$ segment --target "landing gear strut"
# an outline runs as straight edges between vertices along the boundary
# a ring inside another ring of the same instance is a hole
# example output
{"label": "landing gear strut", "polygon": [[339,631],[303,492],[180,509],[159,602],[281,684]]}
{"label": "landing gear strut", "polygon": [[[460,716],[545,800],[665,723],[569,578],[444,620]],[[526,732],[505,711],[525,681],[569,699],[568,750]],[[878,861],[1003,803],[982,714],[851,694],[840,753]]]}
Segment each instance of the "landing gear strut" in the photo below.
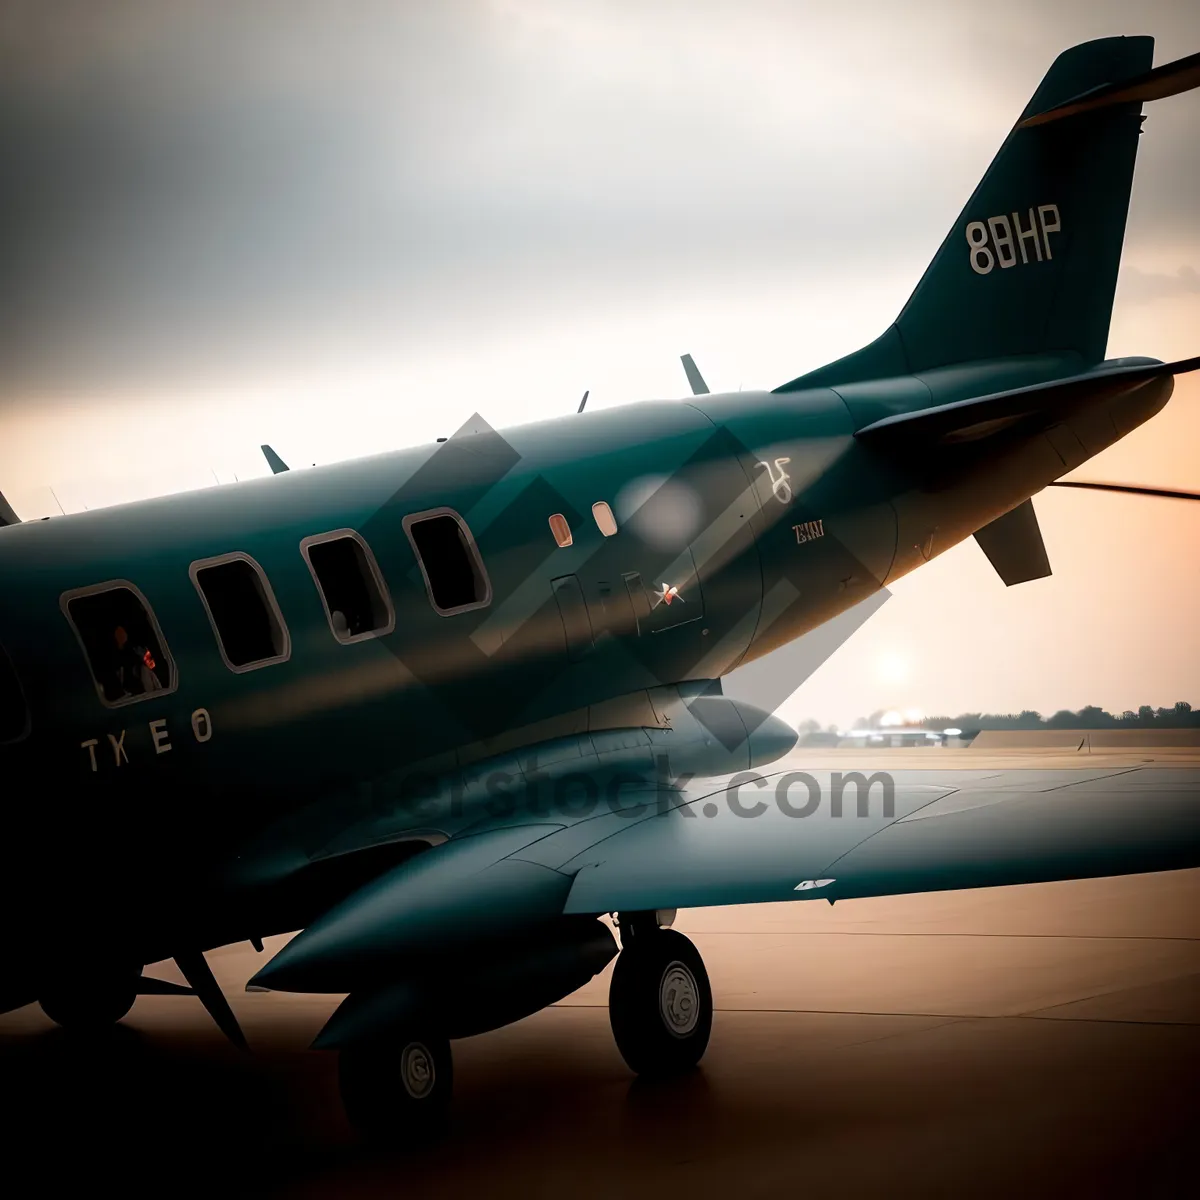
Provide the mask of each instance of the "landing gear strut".
{"label": "landing gear strut", "polygon": [[444,1126],[453,1087],[453,1069],[449,1040],[426,1031],[401,1031],[381,1043],[375,1041],[346,1047],[339,1052],[339,1087],[345,1111],[353,1126],[367,1139],[399,1145],[411,1145],[434,1137]]}
{"label": "landing gear strut", "polygon": [[621,914],[620,926],[623,948],[613,971],[609,997],[610,1021],[617,1046],[630,1069],[643,1076],[659,1077],[680,1073],[695,1067],[704,1053],[710,1037],[712,1018],[712,994],[702,958],[691,940],[671,929],[660,929],[651,914]]}

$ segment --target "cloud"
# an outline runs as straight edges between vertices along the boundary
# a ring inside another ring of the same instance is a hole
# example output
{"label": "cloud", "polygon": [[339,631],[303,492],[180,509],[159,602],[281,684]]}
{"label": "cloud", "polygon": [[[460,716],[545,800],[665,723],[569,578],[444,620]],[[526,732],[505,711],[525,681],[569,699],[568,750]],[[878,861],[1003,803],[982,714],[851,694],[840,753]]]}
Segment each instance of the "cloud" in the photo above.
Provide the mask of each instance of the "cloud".
{"label": "cloud", "polygon": [[1132,266],[1123,267],[1119,282],[1119,295],[1124,299],[1132,302],[1143,303],[1166,297],[1200,293],[1200,272],[1188,265],[1183,265],[1173,274],[1148,272]]}
{"label": "cloud", "polygon": [[[0,149],[7,176],[0,204],[0,398],[38,390],[163,387],[174,381],[381,352],[396,354],[477,328],[531,327],[570,312],[584,325],[604,310],[660,307],[697,292],[772,293],[793,279],[797,291],[901,269],[916,278],[1055,52],[1070,42],[1109,31],[1120,15],[1109,3],[1046,15],[1038,4],[966,7],[934,0],[902,13],[879,1],[818,13],[782,0],[634,3],[617,0],[447,0],[434,6],[365,0],[353,5],[192,3],[130,0],[105,5],[14,0],[0,14]],[[1199,160],[1181,123],[1138,186],[1131,238],[1140,212],[1158,241],[1192,229]],[[1200,44],[1200,19],[1163,21]],[[1177,4],[1147,4],[1146,25]]]}

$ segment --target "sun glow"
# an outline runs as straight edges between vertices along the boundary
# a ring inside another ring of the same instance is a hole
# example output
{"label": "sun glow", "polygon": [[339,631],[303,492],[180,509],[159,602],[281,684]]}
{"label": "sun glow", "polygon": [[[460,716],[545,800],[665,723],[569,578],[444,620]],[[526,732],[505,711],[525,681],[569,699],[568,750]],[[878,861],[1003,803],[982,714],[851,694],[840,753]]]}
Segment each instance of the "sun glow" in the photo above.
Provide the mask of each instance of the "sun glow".
{"label": "sun glow", "polygon": [[896,651],[889,651],[880,656],[876,665],[876,672],[879,679],[886,683],[902,683],[910,677],[910,661],[906,655]]}

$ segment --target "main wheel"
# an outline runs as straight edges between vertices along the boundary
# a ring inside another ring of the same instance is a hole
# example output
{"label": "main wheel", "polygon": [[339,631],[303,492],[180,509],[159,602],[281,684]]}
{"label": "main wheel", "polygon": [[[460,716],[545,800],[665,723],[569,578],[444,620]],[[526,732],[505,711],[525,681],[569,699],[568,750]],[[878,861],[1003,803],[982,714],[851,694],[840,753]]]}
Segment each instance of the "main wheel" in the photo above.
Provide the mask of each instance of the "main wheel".
{"label": "main wheel", "polygon": [[671,929],[655,929],[637,934],[619,955],[612,976],[609,998],[610,1021],[617,1046],[628,1066],[639,1075],[661,1076],[679,1073],[696,1066],[708,1045],[712,1020],[712,994],[702,958],[691,940]]}
{"label": "main wheel", "polygon": [[406,1145],[434,1137],[444,1126],[453,1088],[453,1065],[448,1039],[422,1031],[412,1031],[390,1036],[385,1042],[371,1042],[348,1047],[339,1052],[339,1090],[350,1123],[369,1140]]}
{"label": "main wheel", "polygon": [[138,973],[94,977],[88,982],[72,985],[66,982],[50,989],[39,1000],[39,1004],[46,1016],[62,1027],[70,1030],[93,1031],[108,1027],[120,1020],[129,1012],[137,996]]}

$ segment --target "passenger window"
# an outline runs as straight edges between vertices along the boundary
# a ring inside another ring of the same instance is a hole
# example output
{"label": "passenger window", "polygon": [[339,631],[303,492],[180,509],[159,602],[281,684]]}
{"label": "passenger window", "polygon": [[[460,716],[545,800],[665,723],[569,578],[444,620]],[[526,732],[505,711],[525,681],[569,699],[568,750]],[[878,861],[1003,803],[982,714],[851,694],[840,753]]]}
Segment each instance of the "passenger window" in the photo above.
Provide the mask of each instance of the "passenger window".
{"label": "passenger window", "polygon": [[600,501],[592,504],[592,512],[598,528],[604,537],[611,537],[617,533],[617,526],[615,518],[607,502]]}
{"label": "passenger window", "polygon": [[29,731],[29,715],[23,691],[14,667],[4,648],[0,645],[0,743],[10,743],[19,740]]}
{"label": "passenger window", "polygon": [[111,706],[132,702],[155,693],[173,689],[175,685],[174,666],[152,612],[143,597],[130,583],[116,582],[65,594],[62,599],[63,608],[83,647],[93,680],[103,701]]}
{"label": "passenger window", "polygon": [[290,637],[267,580],[261,569],[249,556],[238,553],[191,564],[190,573],[207,609],[223,658],[233,671],[244,671],[286,660],[290,653]]}
{"label": "passenger window", "polygon": [[391,632],[394,626],[394,614],[374,557],[366,543],[354,531],[347,530],[304,539],[301,548],[318,587],[334,637],[343,643]]}
{"label": "passenger window", "polygon": [[549,517],[549,525],[557,545],[561,548],[566,548],[572,546],[573,540],[569,525],[565,517],[561,514],[556,513]]}
{"label": "passenger window", "polygon": [[432,604],[441,615],[450,615],[489,604],[491,600],[491,586],[474,540],[462,519],[449,508],[404,518],[403,525],[413,547],[424,577]]}

